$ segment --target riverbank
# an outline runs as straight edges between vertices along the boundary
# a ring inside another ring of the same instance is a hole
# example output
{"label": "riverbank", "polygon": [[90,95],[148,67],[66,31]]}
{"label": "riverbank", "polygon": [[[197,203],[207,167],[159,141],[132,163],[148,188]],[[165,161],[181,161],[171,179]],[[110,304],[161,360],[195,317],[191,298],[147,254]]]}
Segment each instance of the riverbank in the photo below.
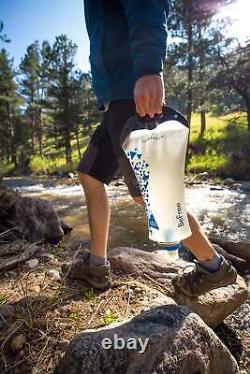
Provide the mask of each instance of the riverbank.
{"label": "riverbank", "polygon": [[[149,277],[126,275],[113,270],[113,287],[107,291],[103,292],[96,291],[83,281],[74,281],[65,279],[60,273],[62,262],[73,260],[77,244],[68,239],[59,247],[50,247],[37,253],[35,258],[22,265],[17,269],[8,272],[1,276],[0,295],[0,310],[2,318],[0,322],[1,338],[0,336],[1,348],[0,363],[1,373],[37,373],[52,374],[55,367],[63,355],[71,340],[79,333],[90,328],[99,328],[137,315],[151,306],[148,302],[148,291],[157,293],[157,299],[160,295],[159,291],[164,292],[164,287]],[[249,319],[250,307],[248,300],[232,314],[225,319],[214,331],[228,348],[240,366],[240,374],[247,374],[249,369],[250,345]]]}
{"label": "riverbank", "polygon": [[[0,367],[3,373],[30,373],[30,372],[51,374],[74,336],[87,328],[97,328],[132,317],[141,312],[144,298],[144,290],[146,286],[159,291],[159,285],[148,278],[130,275],[123,275],[119,272],[114,271],[113,276],[115,283],[111,290],[101,293],[94,290],[87,284],[83,282],[66,281],[60,273],[62,263],[74,259],[76,249],[74,237],[85,239],[88,247],[89,231],[86,207],[81,186],[68,179],[42,177],[38,179],[8,179],[3,182],[19,190],[24,196],[41,197],[51,201],[60,216],[68,223],[74,225],[74,232],[58,246],[48,246],[37,253],[33,258],[17,268],[1,275],[0,303],[3,308],[1,312],[2,317],[1,344],[3,348]],[[212,184],[207,174],[201,174],[199,180],[188,179],[187,197],[191,206],[198,216],[204,229],[211,234],[226,235],[239,240],[248,240],[250,194],[243,191],[244,182],[239,184],[229,179],[222,184]],[[143,208],[134,204],[123,181],[118,179],[106,188],[110,199],[112,212],[109,249],[120,246],[138,248],[148,251],[156,250],[156,244],[151,242],[147,238],[146,222]],[[248,360],[250,353],[249,318],[250,308],[248,300],[242,306],[229,316],[225,320],[215,331],[237,360],[241,368],[241,374],[247,374]],[[20,244],[11,243],[11,249]]]}

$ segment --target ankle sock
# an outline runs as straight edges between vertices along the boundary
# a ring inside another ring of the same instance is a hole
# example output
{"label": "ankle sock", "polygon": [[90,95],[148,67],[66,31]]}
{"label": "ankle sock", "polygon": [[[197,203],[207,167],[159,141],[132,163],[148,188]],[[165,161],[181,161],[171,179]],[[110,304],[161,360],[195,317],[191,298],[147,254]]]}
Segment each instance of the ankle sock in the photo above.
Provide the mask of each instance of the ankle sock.
{"label": "ankle sock", "polygon": [[102,266],[107,264],[107,260],[106,257],[97,256],[92,254],[93,253],[90,253],[89,260],[92,264],[99,266]]}
{"label": "ankle sock", "polygon": [[203,261],[199,261],[200,265],[206,269],[208,271],[212,273],[217,271],[220,267],[222,260],[222,258],[217,254],[215,254],[213,258],[210,260]]}

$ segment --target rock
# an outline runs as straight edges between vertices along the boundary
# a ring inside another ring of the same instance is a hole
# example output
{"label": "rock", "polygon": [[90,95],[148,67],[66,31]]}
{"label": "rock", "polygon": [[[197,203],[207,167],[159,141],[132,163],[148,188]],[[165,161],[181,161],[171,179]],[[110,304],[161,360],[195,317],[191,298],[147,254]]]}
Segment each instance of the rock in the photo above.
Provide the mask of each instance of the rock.
{"label": "rock", "polygon": [[142,288],[138,287],[135,287],[134,290],[135,293],[141,293],[142,292]]}
{"label": "rock", "polygon": [[227,178],[223,181],[224,185],[231,186],[235,183],[235,180],[232,178]]}
{"label": "rock", "polygon": [[236,256],[245,260],[250,263],[250,242],[242,242],[229,240],[217,239],[216,242],[218,244],[224,249],[235,256]]}
{"label": "rock", "polygon": [[250,192],[250,182],[245,182],[241,185],[243,186],[241,187],[244,192]]}
{"label": "rock", "polygon": [[49,253],[45,252],[47,253],[39,253],[39,257],[43,258],[44,259],[50,261],[48,260],[52,260],[53,261],[55,257],[53,254]]}
{"label": "rock", "polygon": [[81,374],[85,373],[92,374],[100,373],[107,374],[140,374],[161,373],[171,374],[234,374],[238,373],[237,363],[228,350],[210,328],[203,322],[199,316],[191,312],[188,308],[178,305],[166,305],[151,309],[131,319],[96,330],[88,330],[79,335],[72,341],[55,370],[55,374]]}
{"label": "rock", "polygon": [[231,254],[230,252],[218,245],[213,242],[213,245],[215,249],[219,254],[223,255],[226,259],[230,260],[233,265],[236,269],[238,273],[244,276],[249,272],[250,268],[250,263],[244,259]]}
{"label": "rock", "polygon": [[68,224],[61,219],[60,221],[61,227],[64,233],[64,235],[66,235],[73,231],[73,226],[68,225]]}
{"label": "rock", "polygon": [[16,336],[11,340],[10,346],[13,352],[17,352],[21,351],[26,342],[26,336],[24,334],[20,334]]}
{"label": "rock", "polygon": [[57,281],[61,280],[61,277],[59,271],[55,270],[51,270],[47,271],[46,275],[54,280],[59,280]]}
{"label": "rock", "polygon": [[[22,236],[25,240],[33,242],[44,241],[53,244],[58,244],[63,237],[64,233],[60,220],[57,214],[54,210],[51,203],[44,199],[34,198],[23,196],[20,193],[2,186],[0,188],[0,209],[1,213],[0,232],[7,231],[4,237],[5,241],[11,241]],[[14,226],[16,230],[11,230]]]}
{"label": "rock", "polygon": [[203,172],[198,174],[199,179],[204,180],[204,181],[209,179],[209,177],[210,177],[208,172]]}
{"label": "rock", "polygon": [[35,258],[36,259],[33,259],[26,261],[26,263],[30,269],[32,269],[36,267],[37,265],[38,267],[39,261],[39,260]]}
{"label": "rock", "polygon": [[232,188],[237,189],[235,190],[240,189],[242,188],[242,183],[234,183],[232,186]]}
{"label": "rock", "polygon": [[152,283],[156,281],[158,285],[162,285],[162,292],[168,296],[174,299],[177,303],[186,305],[194,312],[198,314],[209,326],[214,327],[218,326],[224,319],[238,308],[247,298],[247,286],[242,278],[238,275],[236,284],[214,290],[197,298],[191,298],[180,293],[176,292],[172,284],[172,279],[181,271],[189,265],[193,264],[180,259],[175,262],[170,263],[165,260],[159,253],[142,251],[135,248],[123,247],[118,247],[113,249],[109,253],[109,259],[111,263],[112,270],[117,270],[123,273],[134,273],[135,276],[139,275],[147,279],[152,278]]}

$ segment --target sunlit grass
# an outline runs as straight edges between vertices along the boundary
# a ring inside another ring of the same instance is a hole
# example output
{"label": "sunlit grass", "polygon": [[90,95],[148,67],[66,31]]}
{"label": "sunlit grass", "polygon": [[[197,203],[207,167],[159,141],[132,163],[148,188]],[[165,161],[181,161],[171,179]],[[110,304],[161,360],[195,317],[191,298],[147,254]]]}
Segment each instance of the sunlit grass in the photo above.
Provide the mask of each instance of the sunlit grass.
{"label": "sunlit grass", "polygon": [[10,163],[4,162],[5,163],[0,163],[0,175],[3,175],[11,173],[14,171],[15,167],[14,163]]}
{"label": "sunlit grass", "polygon": [[224,116],[214,117],[207,115],[207,126],[205,134],[202,138],[199,136],[200,132],[200,118],[199,114],[194,114],[192,119],[190,140],[192,152],[188,162],[188,171],[196,173],[205,171],[209,172],[213,175],[231,176],[237,178],[244,178],[248,173],[248,167],[247,162],[244,156],[239,156],[239,160],[236,167],[232,162],[232,154],[241,155],[242,152],[249,147],[249,132],[247,128],[247,118],[245,113],[235,113]]}

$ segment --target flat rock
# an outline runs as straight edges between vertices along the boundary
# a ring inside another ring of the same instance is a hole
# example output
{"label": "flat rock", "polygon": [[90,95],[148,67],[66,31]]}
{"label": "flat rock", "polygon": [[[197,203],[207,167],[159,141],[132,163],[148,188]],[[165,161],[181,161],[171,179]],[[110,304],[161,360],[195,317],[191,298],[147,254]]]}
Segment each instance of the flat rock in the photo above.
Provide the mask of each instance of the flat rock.
{"label": "flat rock", "polygon": [[242,277],[238,276],[235,284],[226,287],[222,287],[195,298],[191,298],[180,293],[176,292],[172,284],[172,279],[188,265],[193,266],[193,264],[180,259],[175,262],[170,263],[161,255],[159,251],[148,252],[128,247],[119,247],[112,249],[109,253],[109,259],[113,270],[117,270],[123,273],[132,273],[136,276],[137,274],[151,280],[161,286],[161,291],[168,296],[172,298],[179,304],[184,304],[203,319],[205,323],[214,328],[220,324],[225,318],[236,310],[246,299],[248,294],[246,285]]}
{"label": "flat rock", "polygon": [[[176,305],[166,305],[150,309],[133,318],[114,325],[96,330],[88,330],[80,334],[72,341],[55,370],[54,374],[100,374],[151,374],[198,374],[233,374],[238,373],[237,363],[228,350],[214,333],[202,320],[199,316],[184,306]],[[108,337],[111,344],[108,349],[103,343]],[[132,339],[135,343],[132,347],[127,344]],[[121,339],[118,347],[115,343],[116,338]],[[141,349],[140,340],[144,345],[144,349]]]}

